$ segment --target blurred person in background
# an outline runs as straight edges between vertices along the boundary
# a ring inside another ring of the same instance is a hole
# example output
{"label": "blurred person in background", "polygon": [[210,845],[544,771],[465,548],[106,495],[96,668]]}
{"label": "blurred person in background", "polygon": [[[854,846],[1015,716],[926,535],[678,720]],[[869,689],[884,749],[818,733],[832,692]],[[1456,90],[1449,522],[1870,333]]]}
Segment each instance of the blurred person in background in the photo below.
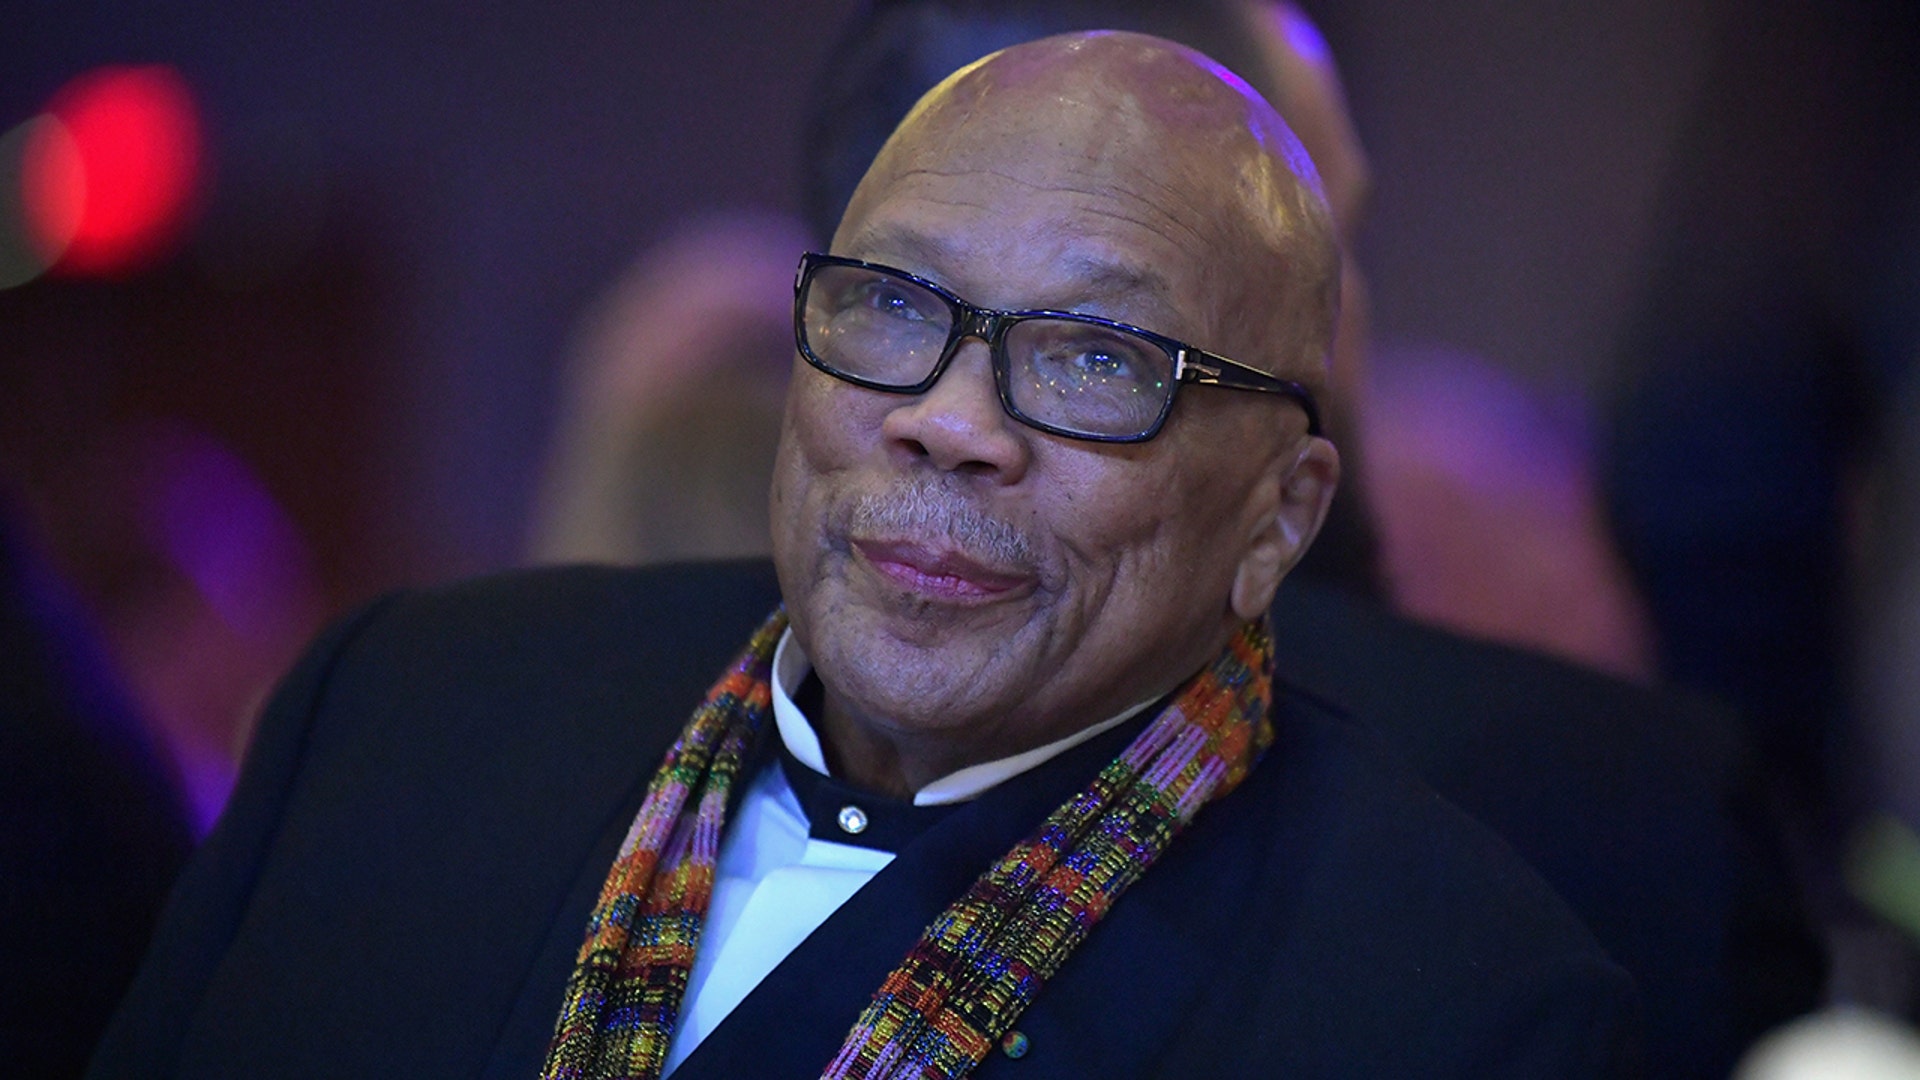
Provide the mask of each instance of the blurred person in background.
{"label": "blurred person in background", "polygon": [[794,253],[809,246],[805,232],[787,217],[760,213],[719,215],[696,221],[646,253],[582,320],[563,386],[559,417],[534,518],[530,555],[537,561],[628,564],[766,555],[771,541],[766,499],[790,365]]}
{"label": "blurred person in background", "polygon": [[1914,413],[1910,389],[1920,349],[1920,6],[1864,0],[1833,4],[1771,0],[1726,7],[1700,103],[1663,196],[1661,247],[1622,352],[1625,376],[1612,402],[1605,483],[1610,521],[1652,613],[1659,673],[1668,682],[1712,695],[1736,707],[1764,767],[1769,792],[1793,824],[1797,870],[1835,954],[1833,998],[1911,1016],[1920,1008],[1920,966],[1907,939],[1860,905],[1845,884],[1845,861],[1861,830],[1904,799],[1912,686],[1894,673],[1914,670],[1916,653],[1879,652],[1869,700],[1861,698],[1863,624],[1879,642],[1901,618],[1902,571],[1913,534],[1899,532],[1884,504],[1908,501],[1914,474],[1888,460]]}

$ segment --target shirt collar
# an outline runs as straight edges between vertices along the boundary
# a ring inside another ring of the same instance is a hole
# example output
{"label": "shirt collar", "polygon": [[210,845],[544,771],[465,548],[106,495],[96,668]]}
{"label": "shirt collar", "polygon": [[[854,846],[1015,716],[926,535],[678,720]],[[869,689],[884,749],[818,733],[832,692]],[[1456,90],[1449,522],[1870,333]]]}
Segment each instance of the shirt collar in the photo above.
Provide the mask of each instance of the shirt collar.
{"label": "shirt collar", "polygon": [[[1158,699],[1147,699],[1102,722],[1045,745],[1004,758],[972,765],[932,781],[914,794],[913,803],[919,806],[942,805],[966,801],[1132,718]],[[811,670],[811,662],[789,628],[783,634],[773,658],[772,703],[776,728],[789,754],[799,763],[823,775],[829,775],[820,741],[811,723],[792,699]]]}

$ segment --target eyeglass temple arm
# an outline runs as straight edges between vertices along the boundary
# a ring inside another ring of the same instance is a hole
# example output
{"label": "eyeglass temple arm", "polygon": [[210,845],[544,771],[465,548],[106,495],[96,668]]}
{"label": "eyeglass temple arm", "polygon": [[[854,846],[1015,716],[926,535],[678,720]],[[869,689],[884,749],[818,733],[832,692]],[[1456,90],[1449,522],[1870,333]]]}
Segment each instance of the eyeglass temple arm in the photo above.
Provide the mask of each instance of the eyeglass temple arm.
{"label": "eyeglass temple arm", "polygon": [[1317,404],[1311,392],[1298,382],[1282,379],[1268,373],[1225,357],[1195,349],[1182,349],[1176,360],[1175,381],[1207,385],[1217,385],[1285,395],[1294,399],[1307,414],[1309,435],[1321,435],[1321,421]]}

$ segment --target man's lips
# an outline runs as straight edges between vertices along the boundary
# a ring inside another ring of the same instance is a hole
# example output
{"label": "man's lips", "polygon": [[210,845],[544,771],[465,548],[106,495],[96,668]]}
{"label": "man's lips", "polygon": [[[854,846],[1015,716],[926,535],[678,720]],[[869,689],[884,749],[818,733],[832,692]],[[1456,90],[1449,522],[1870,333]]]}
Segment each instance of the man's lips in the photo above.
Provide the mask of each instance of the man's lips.
{"label": "man's lips", "polygon": [[856,540],[851,544],[872,567],[891,581],[916,592],[950,600],[992,599],[1030,584],[1033,580],[1030,574],[984,565],[958,552],[932,548],[909,541]]}

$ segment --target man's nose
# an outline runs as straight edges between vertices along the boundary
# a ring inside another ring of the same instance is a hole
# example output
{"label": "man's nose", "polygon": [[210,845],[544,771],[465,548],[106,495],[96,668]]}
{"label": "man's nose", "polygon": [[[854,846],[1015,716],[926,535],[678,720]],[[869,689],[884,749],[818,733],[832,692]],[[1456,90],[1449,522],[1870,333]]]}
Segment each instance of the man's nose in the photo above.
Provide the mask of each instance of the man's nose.
{"label": "man's nose", "polygon": [[1031,457],[1028,430],[1005,412],[997,393],[988,345],[976,337],[962,341],[949,365],[929,391],[905,400],[887,414],[881,431],[891,450],[912,460],[924,460],[941,470],[981,474],[1001,484],[1017,483],[1024,475]]}

